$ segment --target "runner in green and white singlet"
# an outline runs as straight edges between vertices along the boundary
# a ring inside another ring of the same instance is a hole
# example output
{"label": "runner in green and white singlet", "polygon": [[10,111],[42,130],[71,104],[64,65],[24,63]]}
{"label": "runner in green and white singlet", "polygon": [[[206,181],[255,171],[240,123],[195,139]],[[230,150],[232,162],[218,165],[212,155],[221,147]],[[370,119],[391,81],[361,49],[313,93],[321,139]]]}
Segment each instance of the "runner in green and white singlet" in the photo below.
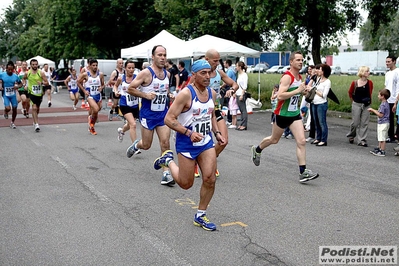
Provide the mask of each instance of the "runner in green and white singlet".
{"label": "runner in green and white singlet", "polygon": [[258,146],[252,146],[251,151],[251,159],[256,166],[260,165],[261,154],[262,150],[273,144],[277,144],[279,141],[286,127],[289,127],[295,138],[297,146],[296,151],[299,167],[299,182],[303,183],[309,181],[318,177],[320,175],[306,168],[306,143],[302,119],[300,115],[299,104],[300,95],[306,93],[309,89],[302,80],[299,71],[301,70],[303,63],[303,57],[301,52],[293,52],[290,56],[290,70],[284,73],[280,81],[279,90],[277,96],[278,102],[277,107],[274,113],[276,114],[276,123],[273,124],[272,131],[272,135],[264,138]]}

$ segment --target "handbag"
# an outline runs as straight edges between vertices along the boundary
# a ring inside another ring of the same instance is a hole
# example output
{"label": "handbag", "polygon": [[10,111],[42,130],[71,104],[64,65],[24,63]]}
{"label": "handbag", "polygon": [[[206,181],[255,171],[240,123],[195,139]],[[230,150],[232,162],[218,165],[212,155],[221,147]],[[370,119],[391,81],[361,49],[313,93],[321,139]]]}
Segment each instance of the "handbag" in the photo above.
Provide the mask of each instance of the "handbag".
{"label": "handbag", "polygon": [[306,94],[305,99],[306,102],[311,103],[314,99],[316,92],[316,87],[312,87],[310,91]]}

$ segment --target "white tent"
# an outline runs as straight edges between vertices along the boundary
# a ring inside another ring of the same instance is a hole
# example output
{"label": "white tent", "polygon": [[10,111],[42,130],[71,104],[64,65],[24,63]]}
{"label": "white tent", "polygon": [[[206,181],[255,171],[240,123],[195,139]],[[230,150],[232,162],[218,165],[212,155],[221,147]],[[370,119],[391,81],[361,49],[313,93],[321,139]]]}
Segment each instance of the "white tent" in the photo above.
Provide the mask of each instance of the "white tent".
{"label": "white tent", "polygon": [[210,35],[205,35],[186,42],[185,44],[192,53],[190,54],[195,57],[205,55],[206,51],[210,49],[215,49],[219,52],[222,57],[227,56],[234,56],[238,57],[242,56],[249,57],[260,57],[260,52],[256,50],[247,47],[232,41],[220,38]]}
{"label": "white tent", "polygon": [[32,58],[31,58],[26,61],[28,65],[29,66],[30,66],[30,62],[32,59],[36,59],[37,60],[40,67],[44,67],[42,66],[47,63],[49,66],[50,67],[56,68],[55,67],[55,62],[45,58],[41,56],[36,56]]}
{"label": "white tent", "polygon": [[121,50],[121,58],[143,58],[150,59],[152,55],[152,48],[156,45],[161,45],[165,47],[167,52],[167,59],[181,58],[185,58],[190,57],[189,51],[185,51],[185,41],[180,39],[177,37],[171,34],[166,30],[162,30],[161,32],[149,40],[136,46],[131,47],[127,48]]}

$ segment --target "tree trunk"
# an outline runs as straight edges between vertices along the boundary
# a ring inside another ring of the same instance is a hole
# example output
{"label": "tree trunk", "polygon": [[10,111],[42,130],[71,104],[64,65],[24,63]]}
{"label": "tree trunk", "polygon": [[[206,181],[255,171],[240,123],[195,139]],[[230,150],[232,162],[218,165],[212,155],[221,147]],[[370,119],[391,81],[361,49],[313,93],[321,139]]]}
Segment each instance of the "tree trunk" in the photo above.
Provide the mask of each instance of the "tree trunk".
{"label": "tree trunk", "polygon": [[321,61],[320,51],[321,49],[321,39],[319,34],[315,34],[312,38],[312,57],[314,64],[315,65],[323,63]]}

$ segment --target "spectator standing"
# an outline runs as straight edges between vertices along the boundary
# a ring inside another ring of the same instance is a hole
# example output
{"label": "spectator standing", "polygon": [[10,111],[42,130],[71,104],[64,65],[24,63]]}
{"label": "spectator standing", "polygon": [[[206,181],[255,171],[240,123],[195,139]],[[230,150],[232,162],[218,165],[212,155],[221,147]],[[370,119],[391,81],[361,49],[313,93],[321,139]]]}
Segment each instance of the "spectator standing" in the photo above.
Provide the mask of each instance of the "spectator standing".
{"label": "spectator standing", "polygon": [[385,152],[386,141],[388,133],[389,126],[389,122],[390,108],[388,103],[387,100],[390,96],[390,92],[386,89],[383,89],[379,91],[378,99],[382,102],[381,103],[378,110],[376,110],[372,108],[368,108],[368,112],[372,112],[378,116],[377,127],[377,136],[379,144],[379,146],[372,151],[369,152],[373,154],[373,155],[380,156],[382,157],[386,155]]}
{"label": "spectator standing", "polygon": [[279,84],[275,84],[272,92],[271,99],[271,107],[272,111],[271,118],[271,123],[272,125],[275,121],[275,116],[274,112],[276,108],[277,104],[277,98],[279,86]]}
{"label": "spectator standing", "polygon": [[[227,70],[226,71],[227,76],[236,82],[237,77],[236,76],[236,72],[234,68],[234,66],[232,66],[232,61],[229,59],[228,59],[224,62],[224,66]],[[226,97],[226,91],[230,90],[231,88],[229,85],[224,82],[223,83],[221,87],[222,88],[221,95],[222,96],[221,101],[222,105],[230,105],[230,102],[229,97]],[[231,126],[230,125],[232,122],[232,115],[229,108],[227,115],[227,125]],[[232,123],[235,125],[236,125],[236,123]]]}
{"label": "spectator standing", "polygon": [[171,59],[168,59],[166,62],[165,67],[168,71],[170,74],[170,78],[169,83],[170,81],[169,88],[169,92],[173,94],[175,94],[177,86],[178,85],[180,84],[179,70],[178,69]]}
{"label": "spectator standing", "polygon": [[319,147],[322,146],[327,146],[328,132],[327,119],[326,121],[327,115],[328,103],[327,96],[329,91],[331,87],[331,81],[328,79],[331,73],[331,68],[326,64],[321,64],[321,66],[317,69],[317,73],[320,79],[318,84],[316,88],[316,93],[313,102],[313,106],[312,115],[314,119],[316,127],[316,139],[312,143]]}
{"label": "spectator standing", "polygon": [[179,75],[179,88],[180,90],[187,86],[188,84],[188,73],[186,69],[185,70],[185,65],[184,61],[179,61],[178,65]]}
{"label": "spectator standing", "polygon": [[237,127],[237,115],[239,108],[238,104],[237,103],[237,99],[235,94],[233,94],[229,99],[229,105],[228,103],[229,112],[231,115],[231,124],[227,127],[230,129],[236,129]]}
{"label": "spectator standing", "polygon": [[370,118],[369,108],[371,104],[372,95],[373,87],[373,82],[368,79],[370,74],[370,70],[368,66],[363,66],[359,68],[358,75],[359,79],[352,82],[349,89],[348,93],[350,98],[352,102],[352,121],[350,125],[350,131],[347,135],[350,143],[354,143],[355,138],[357,137],[357,143],[359,146],[368,147],[367,140],[368,126]]}
{"label": "spectator standing", "polygon": [[399,71],[396,67],[396,62],[397,58],[392,55],[388,55],[386,59],[386,67],[390,69],[385,73],[385,88],[390,91],[390,97],[387,101],[390,107],[390,118],[388,135],[387,142],[394,142],[395,138],[395,128],[394,130],[395,123],[394,118],[395,120],[395,115],[397,104],[397,98],[399,90]]}
{"label": "spectator standing", "polygon": [[[309,128],[309,134],[307,139],[306,137],[306,142],[312,142],[315,138],[315,122],[313,117],[312,116],[313,102],[309,102],[308,113],[308,118],[305,127],[305,129]],[[319,64],[311,69],[310,75],[308,70],[308,76],[311,75],[311,77],[307,84],[306,84],[310,90],[318,81],[318,77],[316,73],[316,68],[320,66],[322,64]],[[302,97],[301,110],[306,104],[305,97]]]}
{"label": "spectator standing", "polygon": [[248,85],[248,76],[246,72],[247,67],[246,66],[244,62],[240,61],[236,63],[237,75],[237,83],[239,87],[235,94],[236,94],[238,106],[241,113],[241,122],[240,126],[235,129],[241,131],[247,130],[248,115],[246,107],[246,93]]}

